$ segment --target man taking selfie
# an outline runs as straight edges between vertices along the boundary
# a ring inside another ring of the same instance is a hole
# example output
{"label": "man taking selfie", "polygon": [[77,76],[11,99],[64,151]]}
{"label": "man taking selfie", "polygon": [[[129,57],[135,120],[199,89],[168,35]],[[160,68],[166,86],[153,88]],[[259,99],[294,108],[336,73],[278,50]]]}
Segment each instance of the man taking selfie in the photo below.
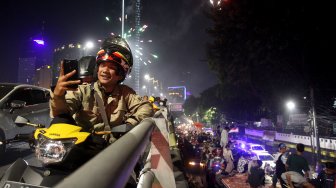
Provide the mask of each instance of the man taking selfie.
{"label": "man taking selfie", "polygon": [[[153,109],[149,102],[137,95],[133,89],[125,85],[120,84],[130,72],[133,64],[133,59],[131,50],[125,40],[118,36],[109,36],[102,44],[101,48],[98,52],[96,58],[96,67],[94,72],[97,74],[97,80],[90,85],[79,85],[77,89],[70,86],[82,83],[80,80],[67,80],[76,73],[76,70],[66,74],[64,72],[63,61],[61,64],[60,75],[57,83],[51,95],[50,103],[51,109],[51,116],[56,117],[65,114],[72,116],[78,125],[82,127],[84,131],[99,131],[104,130],[105,125],[112,127],[122,124],[136,125],[145,118],[153,116]],[[99,107],[99,103],[103,103],[103,107]],[[106,115],[104,119],[104,111]]]}

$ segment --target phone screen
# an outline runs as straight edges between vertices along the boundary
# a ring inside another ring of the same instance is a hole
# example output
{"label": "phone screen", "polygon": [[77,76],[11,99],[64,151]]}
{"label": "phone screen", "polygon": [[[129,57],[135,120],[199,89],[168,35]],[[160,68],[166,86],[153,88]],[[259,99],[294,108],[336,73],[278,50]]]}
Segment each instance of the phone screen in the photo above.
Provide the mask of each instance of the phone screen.
{"label": "phone screen", "polygon": [[[63,61],[64,75],[69,73],[73,71],[74,70],[76,70],[76,73],[68,79],[68,81],[73,80],[79,80],[78,62],[77,60],[72,60],[64,59]],[[76,88],[78,87],[78,84],[75,84],[67,87]]]}

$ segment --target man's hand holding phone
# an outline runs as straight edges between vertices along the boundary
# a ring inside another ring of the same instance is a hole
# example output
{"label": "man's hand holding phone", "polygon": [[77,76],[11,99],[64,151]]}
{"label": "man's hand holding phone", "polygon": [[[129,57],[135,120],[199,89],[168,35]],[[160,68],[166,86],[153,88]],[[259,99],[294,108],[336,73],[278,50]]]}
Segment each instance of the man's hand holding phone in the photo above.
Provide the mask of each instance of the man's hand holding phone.
{"label": "man's hand holding phone", "polygon": [[68,90],[75,91],[77,90],[78,86],[81,82],[81,81],[78,77],[78,68],[78,63],[77,61],[77,66],[74,65],[74,62],[69,62],[72,61],[76,61],[74,60],[63,60],[61,63],[60,70],[60,74],[55,88],[53,93],[54,93],[55,96],[64,96],[66,91]]}

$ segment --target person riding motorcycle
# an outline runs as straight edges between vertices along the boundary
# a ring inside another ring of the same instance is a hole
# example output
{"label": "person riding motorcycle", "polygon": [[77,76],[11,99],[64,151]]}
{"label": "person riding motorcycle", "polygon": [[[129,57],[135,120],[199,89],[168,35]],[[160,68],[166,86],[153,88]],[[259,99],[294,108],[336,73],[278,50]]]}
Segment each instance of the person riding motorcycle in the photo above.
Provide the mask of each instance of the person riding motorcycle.
{"label": "person riding motorcycle", "polygon": [[209,187],[216,187],[217,185],[221,185],[217,182],[217,178],[225,168],[225,161],[222,156],[222,148],[215,148],[212,152],[214,157],[209,160],[208,162],[207,171],[207,182],[209,183]]}
{"label": "person riding motorcycle", "polygon": [[[153,115],[153,108],[149,102],[144,100],[135,93],[133,89],[125,85],[120,84],[132,70],[133,60],[131,49],[125,40],[118,36],[110,36],[103,41],[101,48],[96,55],[96,65],[94,73],[96,74],[97,80],[91,84],[79,85],[77,90],[70,87],[73,84],[80,84],[81,80],[70,81],[69,78],[76,73],[76,70],[64,75],[63,61],[61,64],[59,77],[56,85],[54,89],[51,93],[50,105],[51,109],[51,117],[56,117],[65,114],[70,114],[75,120],[77,125],[83,128],[83,131],[93,132],[94,131],[102,131],[107,126],[113,127],[122,124],[129,124],[134,126],[144,119]],[[99,97],[104,106],[103,112],[99,106]],[[103,117],[104,110],[106,114],[107,124]]]}
{"label": "person riding motorcycle", "polygon": [[[72,80],[68,80],[77,70],[64,74],[63,61],[61,64],[60,75],[57,83],[51,94],[50,102],[52,121],[48,128],[38,124],[30,123],[29,120],[18,116],[14,122],[19,126],[28,125],[36,128],[31,139],[31,135],[21,138],[27,140],[34,139],[35,155],[42,165],[42,167],[37,167],[29,164],[22,159],[15,161],[0,179],[0,187],[10,187],[28,185],[35,185],[32,187],[53,187],[97,154],[115,140],[114,132],[119,135],[126,133],[132,125],[138,124],[142,119],[152,116],[153,112],[152,107],[148,101],[143,101],[130,87],[120,84],[129,72],[133,64],[132,55],[130,48],[124,39],[114,36],[110,36],[102,44],[101,50],[97,53],[95,70],[83,71],[88,67],[92,67],[92,57],[86,57],[78,62],[83,63],[79,66],[80,78],[96,73],[97,80],[91,83],[92,79]],[[128,181],[126,186],[136,187],[136,167]],[[77,89],[72,89],[71,85],[81,83]]]}

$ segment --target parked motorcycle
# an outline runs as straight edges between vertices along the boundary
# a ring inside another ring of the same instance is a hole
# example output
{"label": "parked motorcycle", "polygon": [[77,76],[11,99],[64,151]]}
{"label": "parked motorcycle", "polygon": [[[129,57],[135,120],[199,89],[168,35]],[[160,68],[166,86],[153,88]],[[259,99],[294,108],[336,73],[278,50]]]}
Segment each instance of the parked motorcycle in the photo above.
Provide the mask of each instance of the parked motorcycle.
{"label": "parked motorcycle", "polygon": [[122,134],[127,132],[133,127],[125,124],[119,126],[113,127],[111,131],[97,132],[93,133],[83,132],[81,127],[65,123],[55,123],[46,129],[44,125],[35,124],[31,123],[25,118],[18,116],[15,121],[16,125],[21,126],[32,126],[36,128],[35,132],[30,135],[19,135],[15,138],[18,140],[34,143],[35,153],[36,158],[42,163],[42,167],[39,167],[28,165],[27,162],[20,158],[15,161],[5,172],[0,181],[0,187],[50,187],[54,186],[75,170],[94,156],[108,146],[108,142],[101,135],[108,135],[112,133],[118,133]]}

